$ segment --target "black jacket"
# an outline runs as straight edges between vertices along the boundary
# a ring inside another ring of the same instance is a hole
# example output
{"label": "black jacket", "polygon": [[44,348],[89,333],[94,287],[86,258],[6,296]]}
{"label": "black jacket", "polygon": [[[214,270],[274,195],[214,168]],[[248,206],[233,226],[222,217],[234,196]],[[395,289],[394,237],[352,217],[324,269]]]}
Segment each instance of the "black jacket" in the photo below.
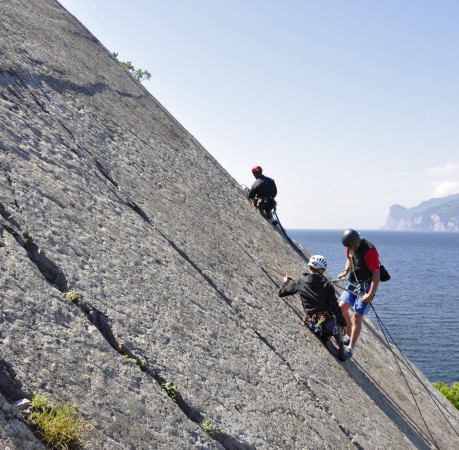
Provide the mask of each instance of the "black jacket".
{"label": "black jacket", "polygon": [[256,179],[248,193],[248,199],[258,198],[269,197],[275,198],[277,194],[277,188],[274,180],[268,177],[262,175]]}
{"label": "black jacket", "polygon": [[283,297],[299,293],[301,298],[302,303],[304,310],[307,314],[312,313],[327,311],[333,314],[340,326],[346,326],[346,322],[343,316],[337,300],[334,288],[328,280],[322,275],[318,273],[310,274],[306,273],[296,281],[292,280],[281,285],[278,296]]}

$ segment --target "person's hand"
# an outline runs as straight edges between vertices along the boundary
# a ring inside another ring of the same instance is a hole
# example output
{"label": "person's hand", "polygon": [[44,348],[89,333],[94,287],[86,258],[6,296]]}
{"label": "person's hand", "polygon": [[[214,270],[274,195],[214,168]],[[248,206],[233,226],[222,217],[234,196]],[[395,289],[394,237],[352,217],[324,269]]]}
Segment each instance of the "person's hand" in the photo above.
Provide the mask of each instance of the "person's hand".
{"label": "person's hand", "polygon": [[285,275],[283,280],[286,284],[287,283],[293,279],[287,275]]}
{"label": "person's hand", "polygon": [[361,300],[366,303],[368,303],[372,300],[373,296],[372,294],[367,293],[365,294],[361,297]]}
{"label": "person's hand", "polygon": [[345,276],[346,278],[347,273],[348,272],[344,271],[340,273],[337,278],[340,280],[344,278]]}

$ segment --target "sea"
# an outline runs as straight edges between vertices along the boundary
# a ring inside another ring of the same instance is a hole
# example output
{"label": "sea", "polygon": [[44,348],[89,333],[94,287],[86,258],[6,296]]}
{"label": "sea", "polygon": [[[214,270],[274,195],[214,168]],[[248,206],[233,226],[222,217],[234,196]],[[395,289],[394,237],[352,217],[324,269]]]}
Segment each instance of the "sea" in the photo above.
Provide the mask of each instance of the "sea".
{"label": "sea", "polygon": [[[434,232],[359,230],[360,235],[375,245],[380,256],[380,262],[386,267],[392,278],[388,281],[380,284],[373,302],[374,309],[391,338],[412,363],[416,365],[431,382],[440,381],[450,384],[459,379],[459,232]],[[292,229],[286,231],[290,238],[299,243],[310,253],[323,255],[327,261],[329,274],[335,279],[345,266],[345,249],[340,241],[343,230],[306,230]],[[374,324],[379,322],[372,310],[369,315]]]}

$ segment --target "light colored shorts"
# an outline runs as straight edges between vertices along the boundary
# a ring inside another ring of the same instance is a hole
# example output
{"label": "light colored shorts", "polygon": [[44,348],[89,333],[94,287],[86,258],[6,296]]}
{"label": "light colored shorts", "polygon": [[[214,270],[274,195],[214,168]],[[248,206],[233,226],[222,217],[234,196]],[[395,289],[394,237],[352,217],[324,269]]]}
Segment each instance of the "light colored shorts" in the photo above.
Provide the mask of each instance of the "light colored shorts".
{"label": "light colored shorts", "polygon": [[[353,307],[354,311],[361,315],[367,315],[369,311],[370,307],[370,302],[366,303],[361,300],[361,298],[347,291],[343,291],[339,299],[349,304]],[[362,283],[360,290],[357,292],[359,295],[363,295],[369,291],[371,283],[370,282]],[[354,291],[356,286],[350,285],[346,288],[350,291]]]}

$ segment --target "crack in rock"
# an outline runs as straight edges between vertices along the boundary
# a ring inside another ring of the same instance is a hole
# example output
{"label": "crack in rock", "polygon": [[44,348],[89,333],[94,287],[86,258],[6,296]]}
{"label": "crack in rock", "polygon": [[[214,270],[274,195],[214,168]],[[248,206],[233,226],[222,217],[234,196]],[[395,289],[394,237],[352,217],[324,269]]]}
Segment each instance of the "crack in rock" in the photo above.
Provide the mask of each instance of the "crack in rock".
{"label": "crack in rock", "polygon": [[[124,357],[133,361],[139,368],[143,372],[150,376],[162,387],[167,381],[158,370],[151,368],[144,358],[140,357],[129,349],[129,347],[120,340],[113,329],[112,322],[108,316],[87,302],[84,302],[77,298],[71,302],[80,309],[85,314],[88,319],[98,330],[111,347]],[[205,417],[205,415],[187,403],[179,391],[174,390],[175,397],[173,400],[188,419],[200,426]],[[254,450],[254,447],[242,442],[230,435],[221,431],[209,434],[209,437],[220,443],[225,449]]]}
{"label": "crack in rock", "polygon": [[28,397],[28,395],[23,389],[22,384],[17,378],[16,372],[14,370],[11,364],[4,360],[0,358],[0,391],[3,396],[11,403],[19,399]]}
{"label": "crack in rock", "polygon": [[224,294],[210,277],[206,275],[202,269],[181,249],[166,234],[153,223],[149,217],[136,202],[121,190],[117,182],[110,176],[109,172],[98,160],[94,158],[96,166],[102,175],[123,195],[124,199],[122,199],[123,203],[141,217],[146,223],[157,231],[181,257],[187,261],[206,281],[228,305],[232,307],[233,301]]}
{"label": "crack in rock", "polygon": [[0,215],[2,218],[1,223],[6,231],[12,235],[15,239],[26,251],[29,258],[35,265],[49,283],[56,287],[59,291],[64,292],[68,289],[68,281],[63,271],[52,261],[47,257],[44,251],[40,249],[38,245],[34,243],[33,237],[29,235],[27,231],[23,232],[18,231],[19,225],[11,217],[7,212],[5,206],[0,203]]}

